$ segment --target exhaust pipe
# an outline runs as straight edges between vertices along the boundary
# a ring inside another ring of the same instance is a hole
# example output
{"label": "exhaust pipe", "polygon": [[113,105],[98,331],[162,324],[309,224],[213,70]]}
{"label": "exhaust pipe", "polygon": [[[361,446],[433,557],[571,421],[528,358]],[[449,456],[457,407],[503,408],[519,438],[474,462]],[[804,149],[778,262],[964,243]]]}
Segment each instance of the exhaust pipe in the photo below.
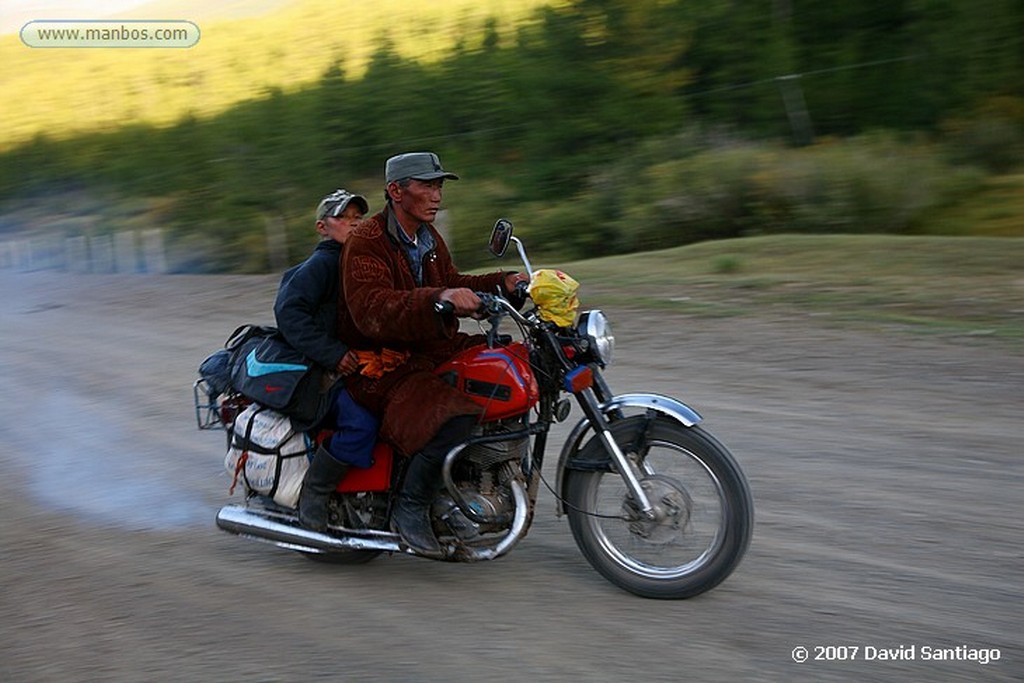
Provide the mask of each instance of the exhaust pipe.
{"label": "exhaust pipe", "polygon": [[[260,508],[236,504],[231,504],[221,508],[216,517],[217,526],[226,532],[269,543],[288,550],[317,554],[358,550],[370,551],[401,552],[416,555],[415,551],[401,543],[398,535],[391,532],[371,530],[357,530],[335,527],[338,535],[321,533],[302,527],[295,516]],[[481,547],[461,546],[447,546],[446,560],[471,562],[496,559],[508,553],[526,533],[528,525],[528,498],[521,482],[513,479],[511,486],[515,507],[512,523],[508,532],[494,545]]]}
{"label": "exhaust pipe", "polygon": [[342,535],[335,536],[310,530],[299,525],[297,519],[269,511],[237,504],[232,504],[221,508],[216,517],[217,526],[224,531],[244,537],[266,542],[286,549],[312,553],[326,553],[356,550],[403,552],[396,534],[382,531],[345,529]]}

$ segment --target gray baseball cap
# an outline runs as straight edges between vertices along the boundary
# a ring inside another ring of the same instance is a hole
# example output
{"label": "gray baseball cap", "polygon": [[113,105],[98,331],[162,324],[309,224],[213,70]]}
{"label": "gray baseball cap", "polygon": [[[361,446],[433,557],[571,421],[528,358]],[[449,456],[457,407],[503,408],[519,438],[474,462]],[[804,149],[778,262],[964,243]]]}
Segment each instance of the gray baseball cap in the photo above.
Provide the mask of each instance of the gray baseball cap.
{"label": "gray baseball cap", "polygon": [[430,152],[411,152],[397,155],[388,159],[386,163],[386,184],[408,178],[426,181],[444,178],[455,180],[460,179],[457,175],[444,170],[437,155]]}
{"label": "gray baseball cap", "polygon": [[341,214],[350,203],[354,201],[359,205],[364,215],[369,212],[369,206],[367,200],[361,195],[355,194],[343,189],[338,189],[323,198],[316,209],[316,220],[320,221],[329,216],[336,217]]}

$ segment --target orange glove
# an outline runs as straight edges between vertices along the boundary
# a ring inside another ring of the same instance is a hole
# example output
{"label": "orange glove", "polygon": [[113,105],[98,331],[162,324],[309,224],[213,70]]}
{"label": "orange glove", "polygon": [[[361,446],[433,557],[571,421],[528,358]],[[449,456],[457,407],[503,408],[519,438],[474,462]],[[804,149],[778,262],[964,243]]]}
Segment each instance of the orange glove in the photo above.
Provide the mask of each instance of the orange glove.
{"label": "orange glove", "polygon": [[359,350],[355,351],[358,361],[361,366],[360,374],[375,379],[379,378],[403,364],[410,356],[409,351],[397,351],[385,348],[378,352]]}

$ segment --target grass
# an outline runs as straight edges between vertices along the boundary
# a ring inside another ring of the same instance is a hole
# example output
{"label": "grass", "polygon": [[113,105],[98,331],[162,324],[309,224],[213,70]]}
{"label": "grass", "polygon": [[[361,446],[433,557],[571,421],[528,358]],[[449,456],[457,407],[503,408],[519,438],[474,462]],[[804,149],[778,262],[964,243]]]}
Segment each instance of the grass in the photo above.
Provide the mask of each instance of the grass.
{"label": "grass", "polygon": [[961,203],[945,210],[929,222],[928,229],[931,234],[950,235],[962,234],[976,236],[1011,237],[1024,237],[1024,173],[990,176],[982,190]]}
{"label": "grass", "polygon": [[740,316],[754,314],[784,317],[814,317],[856,327],[897,328],[925,333],[963,334],[1002,338],[1018,342],[1024,340],[1024,240],[1008,238],[941,237],[902,237],[871,235],[807,236],[785,235],[710,242],[660,251],[561,264],[557,266],[581,282],[580,297],[584,308],[607,306],[669,310],[693,316]]}

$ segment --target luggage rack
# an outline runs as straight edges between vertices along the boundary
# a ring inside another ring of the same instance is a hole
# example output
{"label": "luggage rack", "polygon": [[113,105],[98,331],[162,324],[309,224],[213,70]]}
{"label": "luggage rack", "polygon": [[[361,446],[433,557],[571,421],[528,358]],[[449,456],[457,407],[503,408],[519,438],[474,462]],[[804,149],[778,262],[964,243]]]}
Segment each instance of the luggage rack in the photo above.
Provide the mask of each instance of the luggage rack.
{"label": "luggage rack", "polygon": [[215,395],[206,380],[201,377],[193,383],[194,404],[198,430],[229,430],[235,418],[251,401],[240,394],[231,391]]}

